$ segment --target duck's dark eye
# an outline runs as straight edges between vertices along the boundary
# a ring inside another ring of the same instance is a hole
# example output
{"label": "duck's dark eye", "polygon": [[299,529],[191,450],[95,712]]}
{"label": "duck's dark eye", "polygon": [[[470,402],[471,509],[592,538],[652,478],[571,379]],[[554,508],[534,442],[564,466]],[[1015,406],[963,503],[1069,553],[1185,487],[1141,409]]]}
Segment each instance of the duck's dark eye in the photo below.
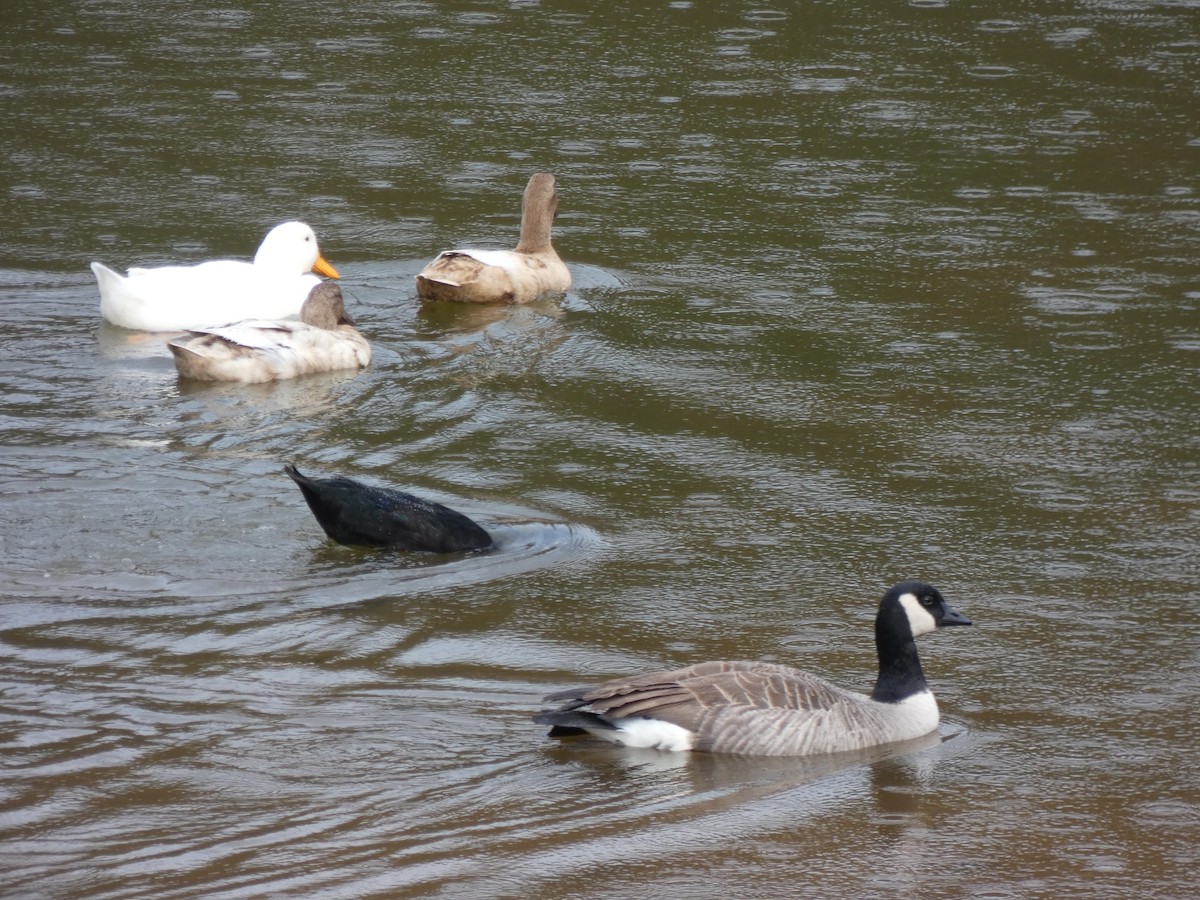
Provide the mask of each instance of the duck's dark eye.
{"label": "duck's dark eye", "polygon": [[936,605],[936,599],[931,595],[925,595],[921,597],[921,602],[924,607],[930,608]]}

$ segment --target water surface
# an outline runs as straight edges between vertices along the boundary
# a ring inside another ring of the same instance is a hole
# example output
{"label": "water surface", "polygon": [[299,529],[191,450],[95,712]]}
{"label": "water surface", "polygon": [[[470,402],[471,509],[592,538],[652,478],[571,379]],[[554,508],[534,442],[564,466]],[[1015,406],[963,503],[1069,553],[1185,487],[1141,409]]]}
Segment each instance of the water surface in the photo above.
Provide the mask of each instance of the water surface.
{"label": "water surface", "polygon": [[[0,864],[6,897],[627,896],[652,890],[679,896],[1190,897],[1200,842],[1197,427],[1200,16],[1195,3],[908,3],[733,4],[716,13],[697,3],[365,3],[341,13],[301,0],[283,9],[106,0],[61,9],[20,1],[0,42],[0,151],[0,510]],[[935,582],[977,625],[925,638],[920,649],[945,719],[930,740],[829,761],[688,757],[552,742],[530,720],[543,694],[602,677],[726,656],[794,663],[861,690],[873,680],[870,618],[884,588],[907,576]],[[90,260],[121,267],[251,254],[268,227],[290,217],[312,223],[376,354],[370,369],[273,385],[200,387],[179,382],[163,342],[101,324]],[[512,245],[527,176],[544,169],[560,179],[556,243],[576,278],[569,293],[524,308],[420,309],[411,276],[451,244]],[[327,543],[281,465],[411,489],[465,511],[495,530],[497,554],[400,557]]]}

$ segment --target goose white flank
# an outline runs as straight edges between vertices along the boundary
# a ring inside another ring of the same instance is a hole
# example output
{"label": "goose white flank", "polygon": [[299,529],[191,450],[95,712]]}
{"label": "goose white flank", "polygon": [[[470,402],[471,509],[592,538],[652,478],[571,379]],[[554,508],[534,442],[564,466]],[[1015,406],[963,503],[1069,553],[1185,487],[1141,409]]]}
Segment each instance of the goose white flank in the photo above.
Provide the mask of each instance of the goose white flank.
{"label": "goose white flank", "polygon": [[919,581],[905,581],[888,590],[882,600],[874,623],[879,667],[878,680],[870,696],[846,690],[816,676],[787,666],[761,662],[725,661],[702,663],[674,671],[653,672],[550,695],[545,700],[562,704],[535,716],[535,722],[551,725],[551,735],[559,737],[584,733],[631,747],[768,756],[800,756],[853,750],[920,737],[933,731],[939,724],[939,709],[922,671],[914,638],[944,626],[968,625],[972,622],[947,603],[935,587]]}
{"label": "goose white flank", "polygon": [[338,278],[338,273],[321,255],[315,233],[306,223],[292,221],[275,226],[264,238],[252,262],[227,259],[206,261],[195,265],[177,265],[149,268],[131,268],[125,277],[98,262],[91,263],[101,295],[100,309],[103,317],[114,325],[133,330],[164,332],[203,328],[249,319],[278,319],[296,316],[312,289],[322,281],[317,275]]}

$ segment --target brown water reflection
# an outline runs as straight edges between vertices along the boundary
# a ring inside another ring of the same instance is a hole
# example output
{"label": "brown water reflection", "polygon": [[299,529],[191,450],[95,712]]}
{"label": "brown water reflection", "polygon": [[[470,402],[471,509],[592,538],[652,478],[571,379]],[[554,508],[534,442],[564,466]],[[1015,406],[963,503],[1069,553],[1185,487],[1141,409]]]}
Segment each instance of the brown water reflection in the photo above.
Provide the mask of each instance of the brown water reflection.
{"label": "brown water reflection", "polygon": [[[1191,896],[1200,834],[1196,709],[1197,451],[1197,4],[1028,4],[1010,11],[968,3],[816,3],[797,9],[676,3],[365,3],[343,16],[301,1],[281,11],[111,0],[62,8],[17,0],[1,53],[0,298],[0,856],[5,896],[627,896],[656,888],[678,896]],[[850,687],[870,684],[872,610],[884,586],[911,575],[933,581],[977,623],[969,635],[923,641],[922,656],[945,716],[931,746],[830,762],[665,757],[551,742],[528,720],[544,693],[586,680],[723,656],[794,662]],[[164,348],[99,323],[90,259],[121,266],[250,254],[267,226],[291,217],[313,223],[376,357],[366,372],[246,388],[180,385]],[[287,461],[423,492],[495,527],[501,551],[483,558],[406,558],[328,545],[280,468]],[[575,276],[571,293],[523,309],[420,310],[412,275],[450,244],[511,245],[514,197],[537,169],[560,179],[556,244]]]}

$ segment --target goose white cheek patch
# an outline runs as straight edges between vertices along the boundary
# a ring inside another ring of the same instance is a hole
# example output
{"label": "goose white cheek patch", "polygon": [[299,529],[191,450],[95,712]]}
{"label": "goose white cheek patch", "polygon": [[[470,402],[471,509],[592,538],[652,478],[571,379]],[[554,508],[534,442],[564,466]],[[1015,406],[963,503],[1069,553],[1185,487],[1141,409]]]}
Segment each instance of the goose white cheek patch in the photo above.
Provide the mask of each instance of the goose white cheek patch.
{"label": "goose white cheek patch", "polygon": [[914,637],[934,631],[937,626],[936,620],[921,604],[915,595],[911,593],[905,593],[900,598],[900,602],[906,613]]}

